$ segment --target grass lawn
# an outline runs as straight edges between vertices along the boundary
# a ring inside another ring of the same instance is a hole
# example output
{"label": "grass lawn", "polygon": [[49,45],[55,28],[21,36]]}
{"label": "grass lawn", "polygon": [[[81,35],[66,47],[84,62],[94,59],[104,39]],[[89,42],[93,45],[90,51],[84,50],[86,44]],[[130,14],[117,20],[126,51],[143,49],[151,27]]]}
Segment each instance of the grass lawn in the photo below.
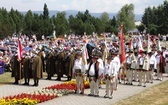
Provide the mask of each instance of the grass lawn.
{"label": "grass lawn", "polygon": [[161,83],[146,90],[138,94],[136,94],[124,100],[120,101],[114,105],[168,105],[168,81],[164,81],[166,82]]}
{"label": "grass lawn", "polygon": [[[14,77],[11,77],[11,72],[5,72],[5,73],[0,75],[0,85],[9,84],[10,82],[10,85],[13,81],[14,83]],[[43,73],[43,77],[46,78],[47,76],[47,74],[45,73]]]}
{"label": "grass lawn", "polygon": [[5,73],[0,75],[0,85],[1,85],[14,82],[14,78],[12,77],[11,76],[11,72],[5,72]]}

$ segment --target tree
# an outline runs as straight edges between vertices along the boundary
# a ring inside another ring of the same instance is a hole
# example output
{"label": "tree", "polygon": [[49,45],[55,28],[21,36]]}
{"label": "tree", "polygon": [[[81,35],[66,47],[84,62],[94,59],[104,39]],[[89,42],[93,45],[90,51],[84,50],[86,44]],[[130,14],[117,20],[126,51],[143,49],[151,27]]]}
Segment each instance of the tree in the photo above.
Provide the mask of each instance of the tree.
{"label": "tree", "polygon": [[49,19],[49,11],[45,2],[43,12],[43,16],[44,20],[47,19]]}
{"label": "tree", "polygon": [[58,35],[63,35],[67,33],[68,33],[69,27],[69,26],[68,22],[66,18],[66,13],[64,12],[58,12],[56,16],[53,20],[53,22],[56,27],[56,31]]}
{"label": "tree", "polygon": [[135,28],[135,20],[134,9],[134,5],[132,4],[128,4],[130,5],[127,4],[125,5],[124,5],[118,13],[117,15],[117,19],[119,23],[119,24],[123,24],[124,26],[124,31],[126,32]]}
{"label": "tree", "polygon": [[139,32],[144,32],[145,28],[145,26],[146,25],[142,24],[138,26],[136,26]]}
{"label": "tree", "polygon": [[107,24],[108,23],[110,18],[109,19],[109,14],[107,12],[103,12],[100,17],[100,19],[103,23]]}
{"label": "tree", "polygon": [[26,25],[25,30],[27,31],[24,31],[28,34],[32,34],[32,31],[33,27],[32,29],[33,25],[33,21],[34,23],[33,18],[34,18],[31,10],[30,10],[26,13],[25,17],[25,21]]}

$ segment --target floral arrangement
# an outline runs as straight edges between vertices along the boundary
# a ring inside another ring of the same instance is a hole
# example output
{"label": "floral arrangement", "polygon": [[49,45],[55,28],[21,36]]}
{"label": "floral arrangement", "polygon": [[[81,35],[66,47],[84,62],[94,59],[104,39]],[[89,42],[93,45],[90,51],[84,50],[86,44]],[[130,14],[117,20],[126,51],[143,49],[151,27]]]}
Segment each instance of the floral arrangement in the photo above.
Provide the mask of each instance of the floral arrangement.
{"label": "floral arrangement", "polygon": [[[34,105],[38,103],[42,103],[42,102],[50,100],[54,98],[69,94],[74,93],[75,93],[76,87],[76,81],[68,81],[70,82],[61,83],[63,84],[58,84],[43,88],[43,89],[27,93],[22,93],[17,95],[4,97],[1,99],[0,100],[0,105],[15,105],[19,104],[24,105]],[[89,82],[87,81],[86,80],[84,84],[85,88],[89,88]]]}

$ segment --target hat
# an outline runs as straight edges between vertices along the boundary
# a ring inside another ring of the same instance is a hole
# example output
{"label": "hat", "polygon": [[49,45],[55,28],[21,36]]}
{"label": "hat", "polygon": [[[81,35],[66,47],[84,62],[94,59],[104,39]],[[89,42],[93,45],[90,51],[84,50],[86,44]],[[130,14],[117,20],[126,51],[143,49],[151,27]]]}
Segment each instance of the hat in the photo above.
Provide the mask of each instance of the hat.
{"label": "hat", "polygon": [[109,60],[112,60],[112,56],[109,56],[105,59]]}
{"label": "hat", "polygon": [[105,46],[105,43],[104,42],[99,45],[104,46]]}
{"label": "hat", "polygon": [[149,55],[152,55],[154,53],[152,52],[148,52]]}
{"label": "hat", "polygon": [[127,53],[133,53],[133,51],[132,50],[128,50]]}
{"label": "hat", "polygon": [[76,55],[81,56],[82,56],[82,52],[80,51],[76,51]]}
{"label": "hat", "polygon": [[119,52],[115,49],[110,49],[110,51],[109,51],[111,55],[117,55],[118,53]]}
{"label": "hat", "polygon": [[161,49],[166,49],[166,47],[161,47]]}
{"label": "hat", "polygon": [[139,50],[139,53],[144,53],[144,51],[143,50]]}
{"label": "hat", "polygon": [[101,51],[96,48],[95,47],[92,51],[91,57],[95,58],[99,58],[102,54]]}
{"label": "hat", "polygon": [[75,50],[76,52],[79,51],[83,51],[79,48],[76,48]]}

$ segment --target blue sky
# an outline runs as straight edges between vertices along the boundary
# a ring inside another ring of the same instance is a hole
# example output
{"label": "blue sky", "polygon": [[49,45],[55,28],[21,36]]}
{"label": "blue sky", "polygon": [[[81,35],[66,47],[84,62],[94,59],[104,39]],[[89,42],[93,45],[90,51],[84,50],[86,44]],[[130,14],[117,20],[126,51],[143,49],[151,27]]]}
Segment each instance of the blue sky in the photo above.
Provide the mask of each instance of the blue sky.
{"label": "blue sky", "polygon": [[154,6],[162,5],[165,0],[0,0],[0,5],[1,9],[3,7],[7,9],[9,11],[13,6],[13,9],[17,9],[19,11],[26,11],[30,10],[35,11],[39,11],[39,10],[43,11],[44,3],[46,3],[49,10],[57,10],[61,11],[68,10],[72,10],[85,11],[87,8],[89,11],[90,12],[99,13],[106,12],[111,13],[115,13],[119,11],[122,7],[123,5],[133,3],[134,5],[134,13],[139,14],[143,14],[145,8],[146,8],[149,6],[153,7]]}

